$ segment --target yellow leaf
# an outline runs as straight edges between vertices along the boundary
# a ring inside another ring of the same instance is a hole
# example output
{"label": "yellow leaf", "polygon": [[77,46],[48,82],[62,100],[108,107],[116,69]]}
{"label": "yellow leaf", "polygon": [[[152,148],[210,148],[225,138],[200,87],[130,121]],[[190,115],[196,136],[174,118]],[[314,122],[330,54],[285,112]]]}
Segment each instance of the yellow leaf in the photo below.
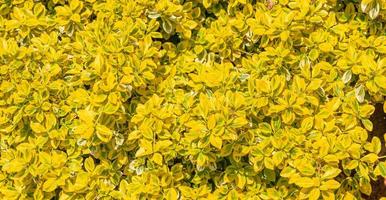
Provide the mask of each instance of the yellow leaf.
{"label": "yellow leaf", "polygon": [[90,172],[94,171],[95,167],[94,161],[92,157],[87,157],[89,158],[85,159],[84,163],[85,169],[89,172]]}
{"label": "yellow leaf", "polygon": [[383,109],[384,113],[386,113],[386,99],[383,105]]}
{"label": "yellow leaf", "polygon": [[386,76],[380,75],[381,76],[376,76],[374,79],[375,83],[380,87],[384,89],[386,89]]}
{"label": "yellow leaf", "polygon": [[145,71],[143,74],[143,77],[148,80],[153,80],[155,77],[153,73],[149,71]]}
{"label": "yellow leaf", "polygon": [[323,174],[321,178],[324,179],[331,179],[339,175],[341,171],[340,169],[336,168],[331,168],[329,169]]}
{"label": "yellow leaf", "polygon": [[104,106],[103,112],[107,114],[111,114],[109,115],[116,113],[118,110],[120,106],[119,105],[121,104],[113,104],[109,102]]}
{"label": "yellow leaf", "polygon": [[211,134],[209,139],[211,144],[215,147],[219,149],[221,149],[222,145],[222,139],[220,137],[216,136],[215,136],[212,134]]}
{"label": "yellow leaf", "polygon": [[54,150],[53,152],[52,150],[51,163],[54,168],[64,167],[62,166],[65,164],[67,160],[67,154],[62,151],[57,150]]}
{"label": "yellow leaf", "polygon": [[368,119],[361,119],[361,121],[363,125],[368,131],[372,131],[373,129],[373,123]]}
{"label": "yellow leaf", "polygon": [[197,159],[197,165],[200,166],[204,166],[205,162],[206,164],[208,160],[208,156],[204,155],[203,153],[199,153]]}
{"label": "yellow leaf", "polygon": [[309,54],[310,59],[313,61],[315,61],[319,56],[319,51],[316,49],[312,49]]}
{"label": "yellow leaf", "polygon": [[82,138],[87,139],[91,138],[93,136],[94,132],[94,126],[91,124],[92,125],[85,123],[81,124],[79,126],[75,127],[74,132],[75,135],[80,135]]}
{"label": "yellow leaf", "polygon": [[369,181],[362,179],[364,180],[359,183],[360,188],[359,188],[361,192],[367,195],[368,196],[370,195],[372,191],[372,187]]}
{"label": "yellow leaf", "polygon": [[284,153],[280,151],[281,152],[276,152],[272,157],[273,163],[274,161],[275,166],[278,166],[281,162],[282,164],[282,162],[285,157],[285,153]]}
{"label": "yellow leaf", "polygon": [[212,0],[203,0],[203,4],[205,8],[209,8],[211,6],[212,2]]}
{"label": "yellow leaf", "polygon": [[323,190],[336,189],[340,187],[340,183],[335,180],[327,180],[329,181],[322,182],[321,187],[320,185],[320,190]]}
{"label": "yellow leaf", "polygon": [[322,82],[324,82],[320,79],[313,79],[309,85],[307,86],[307,90],[309,91],[313,91],[317,89],[322,86]]}
{"label": "yellow leaf", "polygon": [[105,142],[109,142],[111,139],[113,135],[112,129],[111,131],[108,127],[107,127],[103,125],[99,124],[97,124],[95,129],[96,131],[97,136],[101,141]]}
{"label": "yellow leaf", "polygon": [[143,140],[140,140],[140,145],[139,143],[140,148],[137,151],[135,155],[137,157],[139,157],[151,154],[153,153],[153,146],[152,142],[145,139],[141,139]]}
{"label": "yellow leaf", "polygon": [[22,159],[16,158],[11,161],[4,164],[2,168],[3,171],[10,173],[20,172],[21,170],[25,169],[25,165],[26,163],[21,160]]}
{"label": "yellow leaf", "polygon": [[211,115],[208,117],[207,126],[209,130],[212,130],[214,127],[215,129],[216,124],[216,120],[215,115]]}
{"label": "yellow leaf", "polygon": [[89,181],[89,177],[88,173],[83,172],[79,172],[76,178],[75,183],[73,187],[73,188],[75,191],[79,191],[87,187]]}
{"label": "yellow leaf", "polygon": [[285,166],[284,170],[283,168],[280,174],[280,176],[287,178],[288,178],[296,174],[296,170],[292,168],[287,166],[286,168]]}
{"label": "yellow leaf", "polygon": [[283,31],[282,33],[281,31],[280,37],[282,41],[287,41],[288,37],[289,39],[289,33],[291,32],[287,31]]}
{"label": "yellow leaf", "polygon": [[216,71],[214,72],[209,72],[205,74],[204,80],[210,88],[211,87],[215,87],[220,85],[222,81],[222,77],[220,73]]}
{"label": "yellow leaf", "polygon": [[163,164],[163,158],[161,154],[160,153],[156,153],[154,154],[153,155],[152,160],[157,164],[162,166]]}
{"label": "yellow leaf", "polygon": [[39,161],[44,164],[51,165],[52,159],[51,160],[51,155],[46,152],[39,152]]}
{"label": "yellow leaf", "polygon": [[31,129],[36,133],[42,133],[46,131],[45,127],[39,123],[37,123],[31,122],[30,125]]}
{"label": "yellow leaf", "polygon": [[274,170],[275,166],[274,168],[274,163],[273,159],[269,157],[265,157],[264,160],[264,166],[268,169]]}
{"label": "yellow leaf", "polygon": [[294,178],[294,183],[299,186],[303,188],[309,188],[314,186],[314,182],[311,178],[305,177],[298,177]]}
{"label": "yellow leaf", "polygon": [[77,113],[77,114],[79,117],[79,119],[86,123],[93,123],[95,115],[95,112],[91,110],[79,110]]}
{"label": "yellow leaf", "polygon": [[193,20],[189,20],[185,22],[184,26],[186,26],[190,29],[194,29],[198,24],[194,21]]}
{"label": "yellow leaf", "polygon": [[102,55],[101,54],[97,54],[95,57],[95,59],[91,66],[94,68],[97,73],[101,75],[101,74],[103,70],[104,63],[104,59]]}
{"label": "yellow leaf", "polygon": [[236,179],[236,183],[237,187],[240,187],[238,188],[243,189],[246,183],[246,177],[240,174],[237,174]]}
{"label": "yellow leaf", "polygon": [[374,106],[370,105],[365,105],[361,106],[359,110],[360,112],[360,116],[363,118],[367,118],[371,115],[372,115],[375,109]]}
{"label": "yellow leaf", "polygon": [[361,161],[369,163],[376,163],[374,162],[378,160],[378,157],[375,153],[371,153],[361,158]]}
{"label": "yellow leaf", "polygon": [[177,189],[171,188],[170,188],[166,194],[166,199],[169,200],[174,200],[178,199],[178,194],[176,190]]}
{"label": "yellow leaf", "polygon": [[50,114],[45,115],[46,121],[46,128],[45,128],[47,131],[51,129],[56,125],[57,121],[57,120],[55,116],[53,113],[48,113]]}
{"label": "yellow leaf", "polygon": [[232,121],[232,127],[237,128],[239,128],[247,124],[248,124],[248,120],[246,119],[244,118],[246,117],[238,117]]}
{"label": "yellow leaf", "polygon": [[306,117],[308,118],[304,118],[301,124],[301,128],[305,131],[310,131],[308,130],[312,129],[313,125],[314,125],[314,121],[313,117]]}
{"label": "yellow leaf", "polygon": [[319,49],[323,52],[329,52],[334,50],[334,48],[330,43],[324,42],[326,43],[322,43],[319,45]]}
{"label": "yellow leaf", "polygon": [[43,191],[47,192],[51,192],[55,190],[57,187],[57,183],[56,179],[52,178],[50,178],[46,180],[43,185]]}
{"label": "yellow leaf", "polygon": [[101,88],[102,89],[107,92],[112,90],[115,86],[117,82],[116,83],[116,78],[114,73],[109,72],[109,73],[105,74],[107,73],[104,74],[104,80],[100,86]]}
{"label": "yellow leaf", "polygon": [[320,195],[320,190],[318,188],[314,188],[314,190],[313,188],[309,194],[309,200],[318,200]]}
{"label": "yellow leaf", "polygon": [[257,79],[255,82],[256,88],[257,90],[265,93],[269,93],[271,89],[270,85],[268,81],[264,80]]}

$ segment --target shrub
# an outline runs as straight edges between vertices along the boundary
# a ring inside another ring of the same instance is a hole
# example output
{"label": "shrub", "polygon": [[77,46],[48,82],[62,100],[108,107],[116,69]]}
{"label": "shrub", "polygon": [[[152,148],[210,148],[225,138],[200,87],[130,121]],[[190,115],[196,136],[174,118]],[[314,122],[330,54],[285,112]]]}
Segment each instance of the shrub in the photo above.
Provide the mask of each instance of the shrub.
{"label": "shrub", "polygon": [[370,119],[376,103],[384,103],[386,94],[386,3],[382,0],[278,0],[257,1],[252,0],[51,0],[0,0],[0,168],[0,199],[266,199],[360,199],[372,193],[371,181],[386,175],[386,164],[381,153],[385,140],[372,135],[373,125]]}

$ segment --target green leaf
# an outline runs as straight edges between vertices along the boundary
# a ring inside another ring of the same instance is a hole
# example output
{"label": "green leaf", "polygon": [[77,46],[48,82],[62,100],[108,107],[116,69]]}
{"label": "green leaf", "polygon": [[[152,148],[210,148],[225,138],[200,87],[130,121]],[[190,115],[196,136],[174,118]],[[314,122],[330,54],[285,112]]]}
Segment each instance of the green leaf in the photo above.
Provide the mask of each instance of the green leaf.
{"label": "green leaf", "polygon": [[381,175],[381,176],[386,177],[386,164],[384,162],[380,162],[378,165]]}
{"label": "green leaf", "polygon": [[368,131],[372,131],[373,129],[373,123],[368,119],[362,119],[361,121],[363,125]]}

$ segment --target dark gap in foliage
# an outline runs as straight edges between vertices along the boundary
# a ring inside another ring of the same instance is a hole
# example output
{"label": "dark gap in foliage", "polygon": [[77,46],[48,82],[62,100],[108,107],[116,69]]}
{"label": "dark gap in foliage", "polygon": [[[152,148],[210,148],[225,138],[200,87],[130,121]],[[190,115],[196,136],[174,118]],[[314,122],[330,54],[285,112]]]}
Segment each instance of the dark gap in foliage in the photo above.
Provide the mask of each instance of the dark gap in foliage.
{"label": "dark gap in foliage", "polygon": [[191,30],[192,38],[198,34],[198,30],[194,29]]}
{"label": "dark gap in foliage", "polygon": [[249,156],[242,156],[241,158],[241,162],[245,163],[249,163]]}
{"label": "dark gap in foliage", "polygon": [[205,14],[204,12],[205,16],[205,18],[211,18],[215,20],[217,19],[217,17],[213,12],[209,12],[206,8],[205,10]]}
{"label": "dark gap in foliage", "polygon": [[95,165],[100,164],[101,160],[90,154],[84,154],[80,156],[84,159],[87,159],[89,157],[93,158],[93,159],[95,163]]}
{"label": "dark gap in foliage", "polygon": [[226,159],[223,159],[216,163],[217,165],[217,170],[222,171],[224,171],[225,170],[227,166],[227,162]]}
{"label": "dark gap in foliage", "polygon": [[97,165],[101,163],[101,160],[97,158],[94,158],[95,164]]}
{"label": "dark gap in foliage", "polygon": [[350,81],[349,83],[350,87],[355,87],[356,83],[357,77],[353,76],[352,79],[353,80],[355,81]]}
{"label": "dark gap in foliage", "polygon": [[174,34],[170,37],[168,41],[176,45],[180,43],[181,41],[181,39],[177,33]]}
{"label": "dark gap in foliage", "polygon": [[59,187],[55,189],[55,196],[50,199],[52,200],[59,200],[59,198],[60,192],[63,190]]}
{"label": "dark gap in foliage", "polygon": [[[385,142],[383,138],[383,136],[386,132],[386,114],[383,110],[383,104],[379,103],[375,105],[375,110],[373,114],[370,118],[373,124],[373,131],[369,133],[368,141],[371,141],[374,136],[378,137],[381,141],[381,151],[379,155],[380,156],[384,156],[386,153]],[[370,196],[365,199],[372,200],[377,200],[381,198],[382,197],[386,197],[386,190],[385,179],[379,176],[377,180],[375,181],[371,181],[372,188],[372,192]]]}
{"label": "dark gap in foliage", "polygon": [[85,90],[89,90],[90,89],[90,85],[84,85]]}
{"label": "dark gap in foliage", "polygon": [[370,134],[368,139],[370,142],[373,136],[378,136],[376,137],[380,138],[382,145],[382,149],[380,155],[380,156],[385,155],[386,151],[385,145],[385,141],[383,139],[383,134],[386,133],[386,113],[384,113],[383,109],[383,105],[380,103],[379,103],[375,105],[374,104],[375,110],[372,116],[371,114],[370,120],[372,121],[373,125],[373,130]]}
{"label": "dark gap in foliage", "polygon": [[179,157],[175,158],[172,160],[172,162],[174,164],[170,165],[170,170],[171,168],[171,167],[175,165],[176,164],[183,164],[183,160]]}
{"label": "dark gap in foliage", "polygon": [[[216,54],[214,58],[216,63],[221,63],[221,56],[220,56]],[[234,67],[235,66],[236,66],[235,62],[234,64],[233,61],[231,61]]]}
{"label": "dark gap in foliage", "polygon": [[165,43],[169,42],[172,43],[177,46],[177,43],[178,45],[181,41],[181,39],[179,35],[177,34],[179,33],[175,33],[172,35],[167,39],[163,38],[153,38],[153,40],[154,42],[159,41],[157,42]]}
{"label": "dark gap in foliage", "polygon": [[[56,5],[52,2],[54,1],[48,0],[42,0],[41,2],[42,4],[46,9],[48,13],[48,14],[53,15],[57,14],[56,13],[55,9]],[[60,6],[59,3],[58,6]]]}
{"label": "dark gap in foliage", "polygon": [[90,22],[94,21],[94,19],[95,21],[97,17],[95,13],[92,13],[89,17]]}
{"label": "dark gap in foliage", "polygon": [[210,184],[211,190],[213,193],[215,191],[216,187],[216,185],[213,179],[211,178],[212,179],[208,179],[208,184]]}

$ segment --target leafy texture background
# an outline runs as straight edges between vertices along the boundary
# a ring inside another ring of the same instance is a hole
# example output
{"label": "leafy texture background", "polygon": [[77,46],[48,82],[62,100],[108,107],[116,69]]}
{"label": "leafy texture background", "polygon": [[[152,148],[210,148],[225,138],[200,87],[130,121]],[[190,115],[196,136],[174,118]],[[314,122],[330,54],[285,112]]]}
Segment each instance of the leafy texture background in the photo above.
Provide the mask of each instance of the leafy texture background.
{"label": "leafy texture background", "polygon": [[383,179],[386,175],[385,149],[386,73],[386,1],[379,0],[190,0],[0,0],[0,199],[210,199],[343,199],[382,198]]}

